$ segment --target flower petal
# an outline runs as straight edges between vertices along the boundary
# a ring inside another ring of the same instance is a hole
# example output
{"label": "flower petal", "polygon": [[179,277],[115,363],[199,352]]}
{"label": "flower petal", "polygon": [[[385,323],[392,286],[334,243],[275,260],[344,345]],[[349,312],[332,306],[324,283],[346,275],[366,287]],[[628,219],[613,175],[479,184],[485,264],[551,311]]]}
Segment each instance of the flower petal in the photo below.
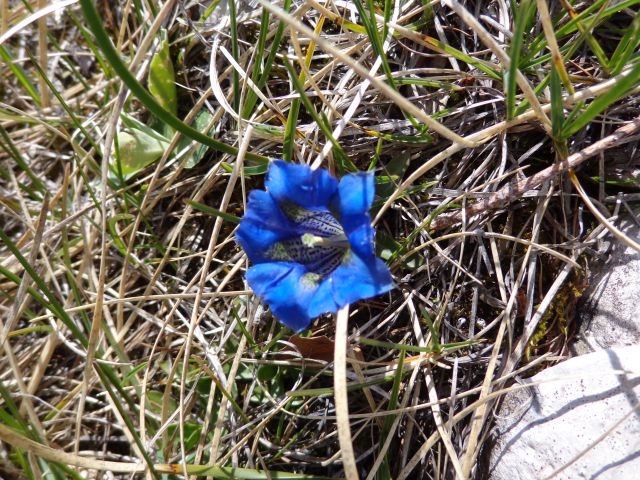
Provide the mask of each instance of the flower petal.
{"label": "flower petal", "polygon": [[294,331],[299,332],[307,328],[315,316],[309,313],[309,305],[319,286],[317,275],[310,273],[301,265],[289,262],[259,263],[247,271],[246,277],[249,284],[256,294],[261,295],[279,321]]}
{"label": "flower petal", "polygon": [[268,248],[277,242],[290,237],[296,235],[295,228],[283,214],[272,196],[264,191],[255,190],[250,193],[245,214],[236,233],[236,239],[245,251],[252,262],[260,262],[268,260],[265,254]]}
{"label": "flower petal", "polygon": [[367,258],[374,255],[374,241],[375,231],[371,225],[371,221],[368,215],[366,217],[361,219],[360,225],[352,229],[347,235],[352,249],[363,258]]}
{"label": "flower petal", "polygon": [[375,232],[371,224],[369,210],[373,202],[375,190],[374,177],[372,172],[363,172],[354,174],[345,175],[340,181],[337,194],[332,200],[332,210],[339,214],[341,224],[355,252],[363,257],[373,256],[374,252],[374,238]]}
{"label": "flower petal", "polygon": [[328,171],[324,169],[313,170],[307,166],[277,160],[270,163],[265,184],[270,194],[279,202],[291,202],[306,208],[317,208],[326,209],[331,198],[338,188],[338,182],[336,178],[330,175]]}
{"label": "flower petal", "polygon": [[260,296],[264,296],[269,292],[271,288],[275,288],[277,283],[286,276],[289,275],[296,265],[291,263],[281,262],[275,262],[271,263],[263,263],[255,265],[249,268],[246,274],[246,278],[254,293]]}
{"label": "flower petal", "polygon": [[343,262],[326,280],[332,282],[334,299],[339,307],[364,299],[369,298],[385,293],[393,288],[394,284],[388,266],[381,260],[374,256],[363,259],[356,253],[352,251],[345,258]]}
{"label": "flower petal", "polygon": [[333,283],[327,277],[323,280],[311,298],[308,307],[308,312],[310,317],[314,318],[323,314],[337,312],[339,308],[334,298],[333,289]]}
{"label": "flower petal", "polygon": [[338,207],[341,214],[341,222],[346,231],[348,227],[349,217],[359,217],[367,214],[372,205],[375,192],[375,185],[373,172],[360,172],[358,173],[345,175],[339,182],[337,199],[338,203]]}

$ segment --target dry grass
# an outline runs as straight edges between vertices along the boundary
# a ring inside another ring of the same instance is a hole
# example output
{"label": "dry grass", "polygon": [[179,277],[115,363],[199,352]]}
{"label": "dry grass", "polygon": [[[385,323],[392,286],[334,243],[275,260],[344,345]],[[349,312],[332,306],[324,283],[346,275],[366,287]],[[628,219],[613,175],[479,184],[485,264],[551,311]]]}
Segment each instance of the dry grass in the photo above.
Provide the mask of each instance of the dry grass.
{"label": "dry grass", "polygon": [[[181,135],[189,132],[153,108],[121,74],[77,4],[0,2],[0,211],[0,478],[196,478],[296,478],[345,477],[415,479],[482,478],[482,449],[488,443],[494,407],[517,375],[529,375],[564,356],[573,330],[573,312],[599,241],[638,197],[637,102],[639,24],[636,1],[583,3],[507,2],[328,2],[312,0],[283,9],[283,3],[202,4],[195,2],[97,2],[100,18],[130,72],[144,85],[158,71],[163,82],[176,85],[177,103],[152,84],[152,99],[211,139],[208,150]],[[315,321],[304,342],[282,327],[248,289],[243,277],[248,262],[232,238],[249,190],[261,187],[267,158],[281,158],[328,168],[338,175],[356,169],[375,169],[378,181],[375,215],[380,252],[389,263],[398,286],[390,294],[352,305],[335,319],[328,315]],[[139,138],[145,125],[163,138],[126,157],[124,130]]]}

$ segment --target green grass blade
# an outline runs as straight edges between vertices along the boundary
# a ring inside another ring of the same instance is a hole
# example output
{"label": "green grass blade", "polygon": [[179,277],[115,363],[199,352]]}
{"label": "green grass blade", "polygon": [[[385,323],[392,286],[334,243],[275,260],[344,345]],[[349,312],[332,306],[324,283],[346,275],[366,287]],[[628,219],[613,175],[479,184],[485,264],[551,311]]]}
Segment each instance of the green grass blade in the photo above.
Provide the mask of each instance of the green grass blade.
{"label": "green grass blade", "polygon": [[[367,35],[371,42],[376,55],[381,61],[383,70],[387,79],[388,84],[395,90],[397,90],[392,70],[389,64],[383,45],[384,37],[378,29],[375,13],[375,6],[372,0],[368,0],[367,10],[360,0],[355,0],[354,3],[358,11],[361,20],[364,25]],[[424,131],[424,127],[407,112],[403,112],[403,115],[410,121],[412,125],[420,131]]]}
{"label": "green grass blade", "polygon": [[562,85],[559,74],[554,64],[552,65],[550,77],[551,110],[552,132],[555,141],[560,141],[562,132],[564,128],[564,123],[565,119],[564,114],[564,108],[562,96]]}
{"label": "green grass blade", "polygon": [[[399,394],[402,381],[406,351],[400,351],[400,354],[397,363],[396,373],[390,394],[388,405],[387,409],[391,411],[397,409],[399,402]],[[381,480],[391,479],[390,465],[394,465],[395,452],[387,450],[383,464],[381,466],[381,470],[378,477]],[[391,428],[395,419],[394,416],[385,416],[381,436],[381,441],[386,441],[387,437],[391,434]]]}
{"label": "green grass blade", "polygon": [[75,128],[77,128],[83,135],[88,143],[100,154],[102,151],[98,144],[93,140],[93,136],[89,134],[75,114],[73,110],[69,107],[67,103],[48,77],[48,76],[41,68],[36,58],[29,54],[32,64],[39,76],[43,79],[62,107],[69,116]]}
{"label": "green grass blade", "polygon": [[567,138],[574,134],[584,127],[598,115],[615,102],[621,98],[631,89],[638,85],[640,81],[640,63],[634,66],[631,71],[610,90],[593,100],[585,110],[570,123],[568,122],[561,136]]}
{"label": "green grass blade", "polygon": [[[22,254],[0,226],[0,240],[12,253],[45,296],[47,301],[32,288],[27,290],[41,305],[49,310],[67,326],[77,341],[86,347],[87,343],[87,338],[79,329],[64,309],[62,305]],[[0,272],[10,280],[18,285],[22,282],[20,278],[1,267]]]}
{"label": "green grass blade", "polygon": [[[597,0],[582,11],[573,18],[570,19],[563,24],[562,23],[567,16],[566,12],[563,17],[556,19],[555,24],[562,24],[556,31],[556,38],[559,40],[573,33],[578,29],[577,22],[582,21],[593,29],[600,23],[616,13],[640,3],[640,0],[627,0],[613,5],[598,12],[604,5],[611,3],[610,0]],[[532,43],[527,59],[533,58],[546,48],[546,40],[542,32]],[[598,19],[598,23],[593,23],[596,18]]]}
{"label": "green grass blade", "polygon": [[243,468],[196,465],[187,465],[186,470],[189,475],[196,475],[199,477],[209,476],[216,479],[256,480],[329,480],[335,477],[327,477],[308,474],[300,474],[269,470],[262,470]]}
{"label": "green grass blade", "polygon": [[612,76],[620,73],[640,46],[640,15],[636,15],[611,57],[610,63]]}
{"label": "green grass blade", "polygon": [[2,125],[0,125],[0,148],[6,152],[16,163],[21,170],[27,175],[32,182],[32,187],[42,194],[45,190],[45,186],[35,173],[31,169],[27,161],[23,157],[18,148],[14,144],[11,138]]}
{"label": "green grass blade", "polygon": [[[285,129],[283,148],[282,156],[285,161],[290,162],[294,161],[294,149],[297,130],[297,123],[300,107],[300,98],[296,98],[291,101]],[[290,78],[296,78],[294,73]]]}
{"label": "green grass blade", "polygon": [[596,25],[600,22],[601,16],[601,12],[592,19],[584,25],[581,20],[576,20],[576,26],[584,38],[585,41],[598,60],[605,73],[609,74],[609,69],[610,61],[597,39],[593,36],[592,32]]}
{"label": "green grass blade", "polygon": [[[264,61],[264,65],[257,81],[254,81],[258,89],[262,90],[268,79],[273,65],[276,64],[276,57],[278,53],[286,25],[281,20],[276,28],[268,58]],[[258,97],[250,89],[244,108],[244,117],[249,118],[249,113],[254,107]],[[268,25],[269,19],[269,13],[263,8],[263,21],[261,25]],[[292,0],[285,0],[282,9],[288,13]],[[261,61],[262,57],[256,57],[256,62]],[[265,38],[267,33],[268,27],[265,32]]]}
{"label": "green grass blade", "polygon": [[[157,479],[159,477],[154,467],[153,461],[139,435],[138,430],[131,420],[129,411],[124,408],[120,399],[110,387],[115,386],[121,396],[124,392],[124,388],[115,377],[113,371],[103,368],[95,368],[96,371],[101,380],[103,386],[111,398],[126,426],[131,434],[147,465],[152,476]],[[130,402],[129,396],[124,396],[125,400]]]}
{"label": "green grass blade", "polygon": [[516,12],[515,30],[509,53],[511,61],[509,68],[504,75],[504,84],[506,99],[507,121],[515,117],[515,110],[517,83],[517,74],[519,70],[520,61],[523,48],[525,32],[525,28],[530,22],[531,17],[535,11],[533,7],[534,3],[530,0],[523,0]]}
{"label": "green grass blade", "polygon": [[36,432],[31,429],[20,413],[19,408],[16,404],[10,391],[5,387],[4,382],[0,378],[0,396],[3,401],[4,408],[0,407],[0,420],[6,425],[21,432],[29,438],[36,441],[40,440]]}
{"label": "green grass blade", "polygon": [[[47,303],[31,286],[26,290],[40,303],[62,321],[81,345],[86,348],[88,344],[88,339],[72,320],[60,302],[51,291],[15,245],[0,226],[0,239],[16,258],[48,300]],[[103,386],[107,389],[116,404],[120,405],[120,398],[110,389],[112,384],[127,404],[129,410],[136,411],[137,407],[121,384],[112,367],[101,362],[97,361],[95,367],[103,382]],[[136,429],[127,417],[123,415],[127,427],[131,428],[130,432],[148,463],[153,465],[138,434]],[[0,273],[4,274],[7,278],[17,284],[21,282],[20,278],[0,266]],[[102,350],[97,350],[96,355],[97,360],[102,359]]]}
{"label": "green grass blade", "polygon": [[[305,92],[304,87],[297,75],[294,68],[288,60],[284,57],[283,61],[289,73],[292,82],[295,89],[300,96],[293,101],[298,101],[297,108],[299,109],[300,102],[304,105],[306,110],[312,117],[328,140],[334,145],[334,152],[339,164],[344,168],[348,168],[355,172],[357,169],[353,164],[349,165],[350,163],[347,156],[342,147],[333,136],[331,128],[327,120],[318,114]],[[286,136],[295,134],[295,130],[290,135],[289,130],[289,123],[288,121],[285,139],[285,143],[288,137]]]}
{"label": "green grass blade", "polygon": [[[257,41],[251,78],[255,85],[258,85],[262,76],[263,70],[263,61],[269,27],[270,14],[267,10],[262,9],[261,23]],[[252,89],[248,89],[243,107],[242,114],[242,118],[250,118],[254,107],[257,102],[258,97]]]}
{"label": "green grass blade", "polygon": [[195,201],[191,200],[186,202],[194,209],[210,215],[215,217],[219,217],[227,221],[235,224],[239,224],[241,219],[236,216],[216,209]]}
{"label": "green grass blade", "polygon": [[[236,0],[228,0],[229,11],[231,46],[231,54],[234,60],[237,62],[239,61],[239,47],[237,23]],[[234,68],[232,72],[233,96],[232,102],[234,110],[236,113],[240,112],[240,98],[241,94],[240,89],[240,79],[238,71]]]}
{"label": "green grass blade", "polygon": [[[102,24],[100,17],[91,0],[80,0],[81,5],[86,21],[98,44],[102,50],[107,61],[125,84],[147,109],[162,121],[188,137],[210,147],[216,151],[233,155],[237,155],[237,148],[214,139],[186,124],[163,108],[153,97],[137,80],[122,61]],[[250,160],[267,160],[262,156],[249,152],[245,156]]]}
{"label": "green grass blade", "polygon": [[422,26],[422,24],[406,25],[407,30],[415,31],[419,38],[419,42],[436,52],[450,55],[459,60],[481,71],[496,80],[502,80],[502,75],[490,64],[481,60],[476,59],[449,45],[433,37],[419,33]]}
{"label": "green grass blade", "polygon": [[13,62],[13,59],[8,50],[2,45],[0,45],[0,57],[9,68],[15,77],[24,88],[37,106],[41,106],[41,99],[37,89],[29,79],[25,72],[20,66]]}
{"label": "green grass blade", "polygon": [[70,17],[80,32],[84,40],[94,56],[100,67],[100,71],[104,73],[107,78],[114,78],[114,71],[100,52],[100,50],[93,40],[92,36],[83,23],[73,11],[67,11]]}

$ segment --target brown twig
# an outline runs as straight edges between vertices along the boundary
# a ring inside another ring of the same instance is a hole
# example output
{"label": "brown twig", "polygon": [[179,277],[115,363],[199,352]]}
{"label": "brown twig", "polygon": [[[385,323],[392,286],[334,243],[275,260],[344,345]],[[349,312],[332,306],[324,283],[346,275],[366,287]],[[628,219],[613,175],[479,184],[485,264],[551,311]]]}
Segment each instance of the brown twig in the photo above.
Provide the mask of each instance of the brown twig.
{"label": "brown twig", "polygon": [[490,198],[478,202],[462,210],[452,213],[440,215],[431,223],[431,229],[435,231],[449,227],[461,222],[464,217],[469,218],[487,210],[502,208],[521,197],[527,191],[538,188],[546,181],[562,173],[575,168],[586,160],[622,142],[625,138],[630,136],[640,129],[640,117],[637,118],[621,127],[612,134],[592,144],[580,151],[569,156],[565,161],[557,163],[526,179],[509,184],[493,194]]}

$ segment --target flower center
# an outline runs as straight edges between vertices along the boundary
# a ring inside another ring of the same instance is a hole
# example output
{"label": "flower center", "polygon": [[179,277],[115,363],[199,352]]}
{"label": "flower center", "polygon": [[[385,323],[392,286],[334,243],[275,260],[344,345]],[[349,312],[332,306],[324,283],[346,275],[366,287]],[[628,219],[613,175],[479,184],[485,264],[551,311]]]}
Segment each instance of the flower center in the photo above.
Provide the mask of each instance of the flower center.
{"label": "flower center", "polygon": [[301,236],[301,240],[303,244],[310,248],[319,247],[317,246],[328,247],[332,247],[349,248],[349,242],[347,238],[344,234],[332,236],[333,237],[323,237],[310,233],[306,233]]}
{"label": "flower center", "polygon": [[291,238],[273,244],[267,252],[267,256],[273,260],[293,262],[304,265],[310,273],[323,277],[329,274],[338,267],[349,250],[349,242],[341,225],[330,212],[322,211],[308,210],[291,203],[285,203],[280,205],[282,211],[292,222],[294,227]]}

